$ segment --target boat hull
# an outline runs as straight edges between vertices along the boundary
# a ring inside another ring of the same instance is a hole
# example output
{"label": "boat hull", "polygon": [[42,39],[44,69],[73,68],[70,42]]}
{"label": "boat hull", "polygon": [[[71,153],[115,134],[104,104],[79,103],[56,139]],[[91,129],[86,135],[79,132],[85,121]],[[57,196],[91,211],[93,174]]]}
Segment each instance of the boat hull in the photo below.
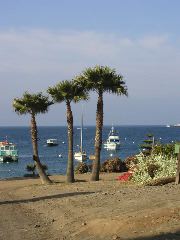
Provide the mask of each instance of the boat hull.
{"label": "boat hull", "polygon": [[120,144],[119,144],[105,143],[104,146],[105,149],[110,150],[116,150],[120,149]]}
{"label": "boat hull", "polygon": [[76,152],[74,155],[74,159],[77,161],[82,162],[86,160],[87,158],[87,157],[86,153]]}
{"label": "boat hull", "polygon": [[18,160],[18,156],[0,156],[0,162],[6,163],[7,162],[17,162]]}
{"label": "boat hull", "polygon": [[58,146],[58,143],[47,143],[47,146],[51,147],[56,146]]}
{"label": "boat hull", "polygon": [[49,147],[53,146],[57,146],[58,144],[58,140],[56,139],[48,139],[46,142],[47,146],[51,146]]}

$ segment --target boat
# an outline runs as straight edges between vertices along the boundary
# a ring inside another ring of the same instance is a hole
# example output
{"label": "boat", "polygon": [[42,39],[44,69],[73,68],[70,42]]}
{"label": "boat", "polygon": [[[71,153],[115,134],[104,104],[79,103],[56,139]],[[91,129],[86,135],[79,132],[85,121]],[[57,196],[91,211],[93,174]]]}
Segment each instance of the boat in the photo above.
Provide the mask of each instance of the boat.
{"label": "boat", "polygon": [[47,142],[47,146],[57,146],[58,144],[58,140],[56,139],[47,139],[46,144]]}
{"label": "boat", "polygon": [[83,128],[84,130],[83,123],[83,115],[82,113],[81,120],[81,127],[77,129],[80,129],[80,151],[74,153],[74,159],[80,162],[82,162],[86,160],[87,159],[87,155],[85,151],[83,149]]}
{"label": "boat", "polygon": [[18,160],[18,153],[17,146],[15,144],[11,143],[6,140],[7,141],[4,141],[0,142],[0,162],[17,162]]}
{"label": "boat", "polygon": [[180,127],[180,123],[176,124],[170,125],[169,124],[167,125],[165,126],[169,128],[170,127]]}
{"label": "boat", "polygon": [[116,132],[113,126],[112,126],[107,139],[105,143],[104,144],[104,148],[108,150],[116,150],[120,148],[120,139],[118,134],[117,131]]}

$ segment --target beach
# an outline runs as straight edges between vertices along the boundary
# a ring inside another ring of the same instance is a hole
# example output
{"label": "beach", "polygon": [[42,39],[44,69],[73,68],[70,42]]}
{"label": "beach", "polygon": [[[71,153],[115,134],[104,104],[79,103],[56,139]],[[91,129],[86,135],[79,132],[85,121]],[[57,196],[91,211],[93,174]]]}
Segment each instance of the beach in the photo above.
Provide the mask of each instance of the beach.
{"label": "beach", "polygon": [[180,186],[171,183],[161,186],[139,186],[132,183],[121,182],[116,180],[120,173],[114,173],[110,174],[100,174],[100,181],[94,182],[89,182],[90,174],[76,175],[76,182],[72,184],[65,183],[65,176],[59,175],[50,177],[55,182],[51,185],[42,185],[39,179],[24,178],[7,180],[1,180],[0,189],[0,209],[1,213],[0,224],[0,239],[5,240],[18,240],[22,239],[31,240],[43,240],[47,239],[56,240],[80,240],[101,239],[105,240],[116,239],[144,239],[148,240],[161,239],[180,239]]}

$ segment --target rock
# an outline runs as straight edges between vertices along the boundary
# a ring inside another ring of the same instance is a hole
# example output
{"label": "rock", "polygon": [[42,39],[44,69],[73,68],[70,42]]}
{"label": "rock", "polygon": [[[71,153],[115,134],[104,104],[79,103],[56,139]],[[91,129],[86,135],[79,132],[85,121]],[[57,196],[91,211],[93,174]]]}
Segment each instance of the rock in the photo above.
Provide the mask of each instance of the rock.
{"label": "rock", "polygon": [[115,235],[111,238],[114,240],[119,240],[117,239],[121,240],[119,239],[121,238],[116,235]]}
{"label": "rock", "polygon": [[35,227],[35,228],[39,228],[40,226],[40,224],[36,224]]}

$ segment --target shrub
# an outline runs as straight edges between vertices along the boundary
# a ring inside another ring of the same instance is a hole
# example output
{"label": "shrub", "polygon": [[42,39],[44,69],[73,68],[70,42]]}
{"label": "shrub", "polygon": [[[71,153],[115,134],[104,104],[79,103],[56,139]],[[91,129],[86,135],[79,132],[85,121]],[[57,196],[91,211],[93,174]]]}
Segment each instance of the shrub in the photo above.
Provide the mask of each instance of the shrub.
{"label": "shrub", "polygon": [[154,178],[156,173],[159,168],[159,165],[153,163],[149,163],[147,166],[147,170],[149,175],[152,179]]}
{"label": "shrub", "polygon": [[113,158],[107,160],[103,163],[101,165],[101,172],[121,172],[126,170],[125,163],[121,161],[121,159],[117,157]]}
{"label": "shrub", "polygon": [[88,165],[84,163],[78,163],[78,164],[75,169],[75,173],[80,174],[87,173],[89,169],[88,170]]}
{"label": "shrub", "polygon": [[35,164],[27,164],[26,169],[28,172],[32,172],[33,176],[35,175],[35,168],[36,168]]}
{"label": "shrub", "polygon": [[[32,175],[35,176],[36,165],[34,164],[27,164],[26,169],[28,172],[32,172]],[[47,165],[43,164],[42,163],[42,167],[45,171],[49,169],[48,168]]]}
{"label": "shrub", "polygon": [[138,160],[136,156],[134,155],[135,156],[130,156],[125,159],[124,162],[125,165],[127,170],[133,170],[136,166],[138,162]]}
{"label": "shrub", "polygon": [[172,157],[170,158],[167,156],[157,155],[145,156],[142,154],[138,154],[137,157],[138,162],[136,171],[133,174],[132,179],[136,182],[143,183],[143,184],[148,182],[148,181],[152,180],[153,177],[154,181],[156,179],[162,178],[175,176],[176,170],[176,158]]}

